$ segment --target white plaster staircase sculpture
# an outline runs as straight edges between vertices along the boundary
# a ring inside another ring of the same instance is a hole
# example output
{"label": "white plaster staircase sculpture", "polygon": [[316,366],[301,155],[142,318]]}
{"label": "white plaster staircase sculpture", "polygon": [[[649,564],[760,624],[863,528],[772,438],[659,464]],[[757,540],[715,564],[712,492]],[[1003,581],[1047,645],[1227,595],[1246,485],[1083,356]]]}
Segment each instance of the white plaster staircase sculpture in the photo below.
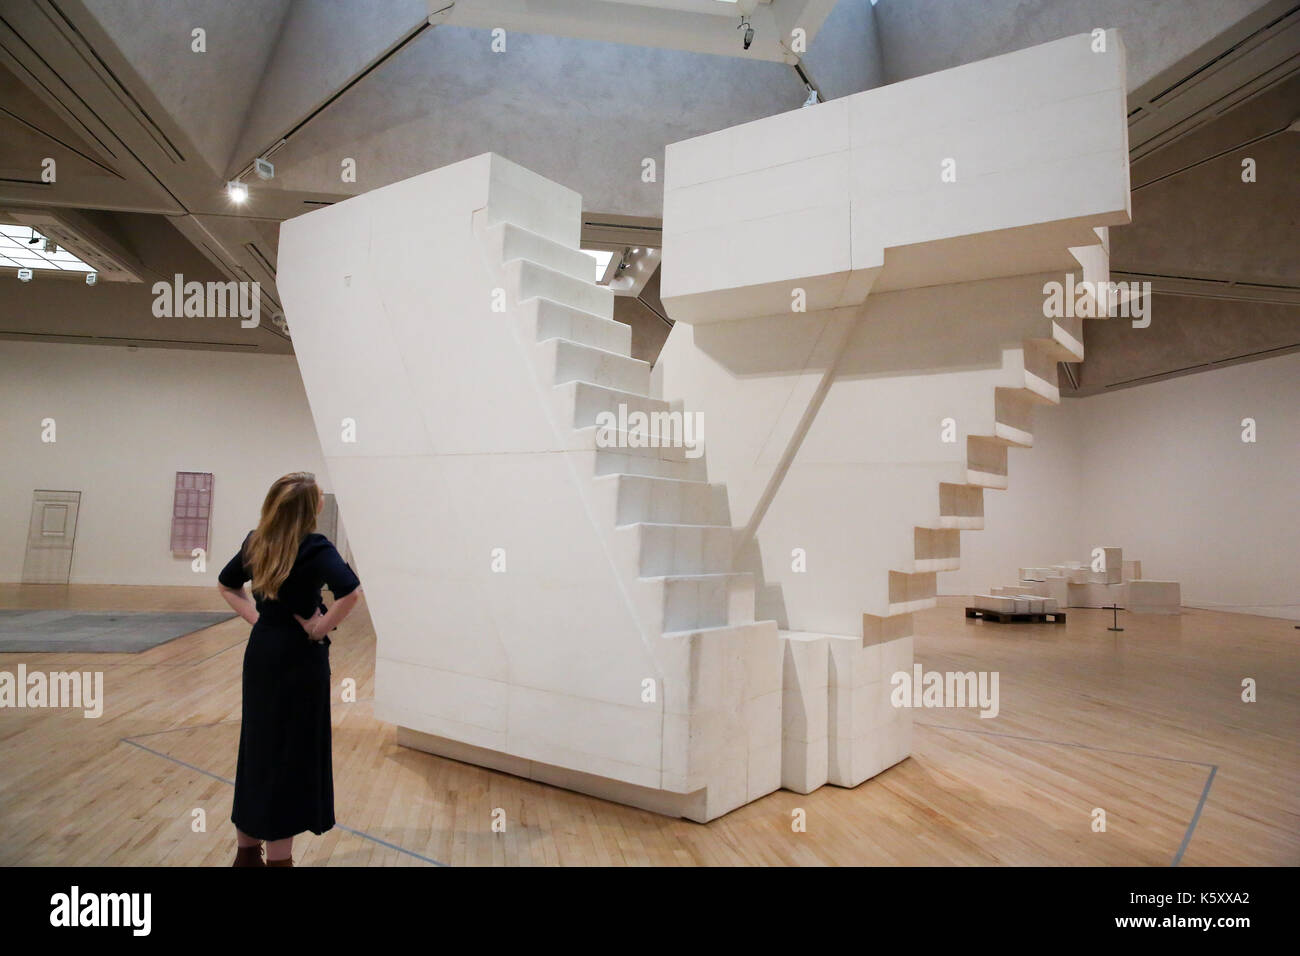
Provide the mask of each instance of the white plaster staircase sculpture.
{"label": "white plaster staircase sculpture", "polygon": [[1082,360],[1082,315],[1101,315],[1084,287],[1081,311],[1054,320],[1045,313],[1047,282],[1108,281],[1107,228],[1129,220],[1123,47],[1116,32],[1072,37],[670,145],[666,158],[662,299],[676,324],[654,369],[657,393],[704,412],[710,433],[709,477],[727,482],[740,566],[759,578],[759,616],[777,618],[785,646],[783,787],[806,792],[827,782],[852,787],[908,755],[912,712],[889,701],[891,675],[912,672],[913,613],[936,605],[936,574],[958,567],[960,531],[983,528],[983,492],[1008,487],[1007,448],[1032,446],[1033,408],[1060,402],[1055,363]]}
{"label": "white plaster staircase sculpture", "polygon": [[[1105,54],[1086,54],[1088,37],[1068,39],[670,145],[666,162],[663,300],[678,321],[653,372],[628,357],[628,330],[612,321],[612,299],[578,249],[581,197],[490,153],[379,189],[283,224],[277,278],[328,472],[360,568],[377,637],[375,708],[407,745],[649,809],[706,821],[776,789],[859,784],[910,753],[911,710],[891,706],[889,675],[912,669],[912,612],[933,602],[934,575],[956,558],[952,533],[979,524],[982,489],[1005,474],[1004,445],[1029,441],[1026,394],[1047,350],[1016,343],[1049,336],[1041,315],[1041,278],[1073,272],[1072,247],[1097,257],[1097,228],[1128,221],[1122,45],[1110,31]],[[603,447],[598,417],[621,406],[638,412],[703,412],[708,460],[680,447]],[[937,202],[926,174],[952,152],[967,177]],[[940,414],[955,411],[966,440],[932,448]],[[807,545],[818,576],[784,573],[792,543]],[[1066,142],[1079,127],[1089,130],[1086,152]]]}
{"label": "white plaster staircase sculpture", "polygon": [[600,427],[602,412],[669,412],[669,404],[650,395],[650,366],[629,357],[630,328],[612,320],[612,292],[595,284],[594,261],[578,249],[581,197],[495,155],[487,154],[344,201],[283,225],[278,280],[333,489],[345,516],[377,636],[375,713],[396,726],[402,744],[656,811],[706,821],[779,788],[781,768],[781,649],[774,621],[755,621],[753,575],[734,571],[725,487],[708,481],[701,447],[645,447]]}

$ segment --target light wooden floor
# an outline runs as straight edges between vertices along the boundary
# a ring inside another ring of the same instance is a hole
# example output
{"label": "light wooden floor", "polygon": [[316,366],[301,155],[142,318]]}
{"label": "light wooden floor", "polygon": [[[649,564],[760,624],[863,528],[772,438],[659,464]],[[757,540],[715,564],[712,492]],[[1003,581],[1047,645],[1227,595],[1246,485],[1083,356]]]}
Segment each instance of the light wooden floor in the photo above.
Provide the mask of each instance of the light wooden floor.
{"label": "light wooden floor", "polygon": [[[912,758],[851,791],[827,786],[807,796],[780,791],[706,825],[673,820],[395,746],[393,729],[372,717],[374,636],[363,605],[334,638],[331,652],[334,682],[355,678],[359,702],[333,704],[337,828],[295,842],[300,865],[679,864],[944,864],[1243,865],[1300,863],[1300,652],[1292,622],[1199,610],[1176,617],[1126,615],[1123,634],[1108,633],[1109,611],[1070,611],[1068,626],[967,623],[958,606],[917,614],[917,659],[929,670],[998,670],[1002,713],[984,720],[971,710],[918,710]],[[0,865],[228,865],[234,850],[229,818],[239,725],[241,659],[249,628],[236,619],[138,654],[0,654],[0,670],[103,670],[106,713],[96,721],[67,710],[0,710]],[[0,607],[71,607],[106,610],[221,609],[224,605],[210,589],[0,585]],[[1258,681],[1258,703],[1240,702],[1242,677]],[[1107,812],[1107,832],[1093,833],[1090,824],[1096,806]],[[807,833],[791,832],[794,808],[807,811]],[[492,810],[506,810],[507,831],[492,832]],[[206,833],[192,828],[196,808],[206,813]]]}

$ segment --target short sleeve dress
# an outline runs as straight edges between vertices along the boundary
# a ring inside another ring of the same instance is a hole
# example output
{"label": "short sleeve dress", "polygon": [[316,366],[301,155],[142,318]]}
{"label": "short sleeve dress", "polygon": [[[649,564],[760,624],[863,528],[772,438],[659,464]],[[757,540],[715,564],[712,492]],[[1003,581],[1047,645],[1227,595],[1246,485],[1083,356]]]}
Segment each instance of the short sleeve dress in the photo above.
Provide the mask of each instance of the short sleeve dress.
{"label": "short sleeve dress", "polygon": [[[316,609],[326,610],[321,601],[321,586],[327,586],[336,600],[353,592],[361,583],[327,537],[314,532],[303,539],[292,570],[273,601],[254,597],[259,617],[250,634],[243,661],[242,686],[242,719],[231,821],[245,834],[266,841],[285,839],[307,830],[319,835],[334,826],[330,705],[329,637],[313,642],[293,615],[310,618]],[[217,578],[228,588],[240,589],[251,577],[243,558],[249,537]]]}

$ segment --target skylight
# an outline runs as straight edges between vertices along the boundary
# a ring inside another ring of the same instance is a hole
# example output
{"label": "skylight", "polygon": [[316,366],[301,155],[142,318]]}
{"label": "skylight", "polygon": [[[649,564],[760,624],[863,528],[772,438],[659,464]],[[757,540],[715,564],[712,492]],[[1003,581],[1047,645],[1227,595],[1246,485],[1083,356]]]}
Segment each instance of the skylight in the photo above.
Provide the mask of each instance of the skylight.
{"label": "skylight", "polygon": [[596,259],[596,268],[594,281],[599,283],[603,277],[613,254],[612,251],[589,249],[583,249],[582,251]]}
{"label": "skylight", "polygon": [[[33,231],[32,227],[0,223],[0,268],[29,268],[35,271],[41,270],[59,272],[87,273],[97,271],[94,267],[82,261],[74,255],[61,247],[55,252],[44,252],[46,240],[39,230]],[[35,236],[38,241],[33,244],[29,241]]]}

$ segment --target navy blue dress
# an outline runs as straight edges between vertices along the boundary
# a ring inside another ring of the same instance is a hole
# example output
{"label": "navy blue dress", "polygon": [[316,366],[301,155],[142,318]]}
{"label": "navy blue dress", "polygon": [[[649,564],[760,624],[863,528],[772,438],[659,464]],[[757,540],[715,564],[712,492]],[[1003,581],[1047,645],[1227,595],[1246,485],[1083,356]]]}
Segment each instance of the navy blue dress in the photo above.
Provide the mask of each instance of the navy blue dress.
{"label": "navy blue dress", "polygon": [[[306,830],[319,835],[334,826],[330,705],[329,637],[313,642],[293,615],[309,618],[321,604],[321,586],[328,586],[336,601],[355,590],[361,582],[325,536],[314,532],[304,538],[291,571],[275,600],[255,599],[259,617],[250,634],[243,662],[242,689],[242,720],[231,822],[246,835],[266,841],[288,838]],[[222,585],[240,590],[251,576],[243,561],[245,543],[217,577]]]}

